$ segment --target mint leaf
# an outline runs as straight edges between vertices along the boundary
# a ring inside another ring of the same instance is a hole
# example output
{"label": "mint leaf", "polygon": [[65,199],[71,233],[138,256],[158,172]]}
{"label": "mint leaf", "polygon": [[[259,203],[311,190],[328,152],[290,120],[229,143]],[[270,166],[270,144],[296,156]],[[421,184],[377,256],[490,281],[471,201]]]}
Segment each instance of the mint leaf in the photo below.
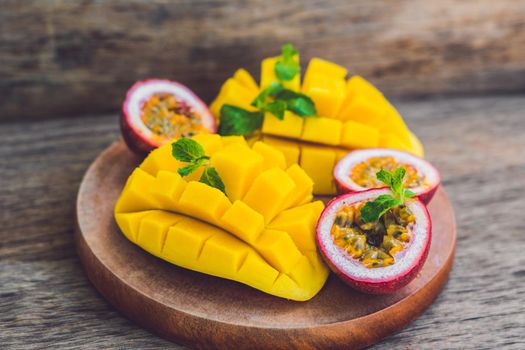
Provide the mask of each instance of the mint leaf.
{"label": "mint leaf", "polygon": [[367,202],[361,209],[361,218],[364,223],[376,222],[385,213],[391,208],[396,206],[400,204],[399,200],[388,194],[379,195],[375,200]]}
{"label": "mint leaf", "polygon": [[276,62],[275,67],[275,73],[277,77],[280,81],[289,81],[293,79],[300,71],[300,67],[298,63],[293,59],[299,52],[290,44],[286,44],[282,46],[282,51],[281,58]]}
{"label": "mint leaf", "polygon": [[206,163],[209,158],[205,156],[191,162],[187,165],[183,167],[178,169],[177,172],[183,177],[188,175],[195,171],[200,167]]}
{"label": "mint leaf", "polygon": [[282,120],[284,119],[285,109],[286,111],[287,106],[286,102],[279,100],[275,100],[266,104],[265,106],[261,107],[261,111],[269,112],[279,119]]}
{"label": "mint leaf", "polygon": [[264,107],[267,103],[267,98],[269,97],[273,97],[282,91],[284,88],[281,83],[276,82],[272,82],[269,86],[259,93],[259,95],[252,101],[251,105],[255,107],[260,108]]}
{"label": "mint leaf", "polygon": [[215,168],[211,167],[207,167],[202,174],[201,177],[199,181],[210,186],[218,189],[224,193],[225,193],[225,186],[217,172]]}
{"label": "mint leaf", "polygon": [[400,167],[396,169],[392,175],[392,185],[391,185],[393,192],[399,195],[402,195],[403,187],[403,180],[406,173],[406,171],[404,167]]}
{"label": "mint leaf", "polygon": [[390,187],[393,185],[393,177],[391,173],[383,169],[382,169],[376,173],[376,178],[385,184]]}
{"label": "mint leaf", "polygon": [[191,139],[187,138],[182,138],[173,143],[172,144],[172,153],[173,157],[180,161],[187,162],[191,162],[200,158],[204,156],[205,152],[202,146],[197,142]]}
{"label": "mint leaf", "polygon": [[296,48],[290,43],[289,43],[282,45],[282,56],[284,60],[289,60],[293,59],[294,56],[298,54],[298,52]]}
{"label": "mint leaf", "polygon": [[253,112],[248,111],[242,108],[226,104],[222,106],[220,113],[220,123],[218,131],[219,134],[224,136],[235,135],[246,135],[250,134],[262,126],[263,116],[263,112],[259,111]]}
{"label": "mint leaf", "polygon": [[285,101],[287,105],[287,109],[291,111],[300,116],[306,117],[309,116],[315,116],[317,113],[314,102],[311,98],[306,95],[288,89],[284,89],[275,96],[275,99]]}

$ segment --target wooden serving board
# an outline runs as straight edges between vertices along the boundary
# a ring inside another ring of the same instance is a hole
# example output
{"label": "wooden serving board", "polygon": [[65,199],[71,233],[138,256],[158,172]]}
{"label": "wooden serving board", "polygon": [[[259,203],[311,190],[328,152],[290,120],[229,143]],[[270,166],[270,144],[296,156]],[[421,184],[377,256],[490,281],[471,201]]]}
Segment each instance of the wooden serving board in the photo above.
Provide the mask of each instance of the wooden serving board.
{"label": "wooden serving board", "polygon": [[294,302],[272,296],[239,283],[183,269],[152,256],[127,240],[120,232],[113,218],[113,207],[127,177],[141,160],[127,149],[123,142],[119,141],[110,146],[95,160],[86,173],[79,190],[77,201],[77,248],[88,277],[103,296],[125,315],[151,331],[166,338],[198,348],[250,349],[257,348],[279,349],[290,348],[361,348],[375,343],[384,337],[401,329],[414,319],[430,305],[445,283],[453,261],[456,237],[455,222],[452,208],[443,189],[439,189],[429,207],[433,223],[433,238],[428,258],[418,277],[406,287],[393,294],[381,296],[372,296],[356,292],[331,275],[321,292],[308,302]]}

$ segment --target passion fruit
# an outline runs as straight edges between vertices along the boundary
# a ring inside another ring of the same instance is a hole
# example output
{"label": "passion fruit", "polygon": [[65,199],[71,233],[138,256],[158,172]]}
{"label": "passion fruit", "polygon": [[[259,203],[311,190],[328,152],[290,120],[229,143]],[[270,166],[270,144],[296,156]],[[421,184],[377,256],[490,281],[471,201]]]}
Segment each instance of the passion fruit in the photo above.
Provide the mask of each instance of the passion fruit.
{"label": "passion fruit", "polygon": [[338,193],[347,193],[358,192],[373,188],[380,188],[386,186],[376,178],[376,172],[382,169],[390,171],[400,166],[404,168],[406,172],[404,187],[414,193],[426,204],[431,200],[440,183],[440,177],[439,173],[435,167],[427,161],[412,154],[405,152],[392,149],[382,148],[376,148],[372,149],[364,149],[351,152],[341,159],[334,168],[334,176]]}
{"label": "passion fruit", "polygon": [[329,202],[321,215],[316,228],[316,241],[322,256],[331,270],[350,286],[362,292],[374,294],[384,294],[393,292],[401,288],[414,279],[426,260],[431,242],[432,224],[426,206],[416,197],[407,199],[404,204],[391,208],[376,222],[364,223],[361,217],[360,210],[367,202],[372,201],[382,195],[391,194],[390,189],[384,188],[345,194],[335,198]]}
{"label": "passion fruit", "polygon": [[121,129],[123,137],[130,149],[138,153],[146,153],[170,141],[183,137],[189,137],[199,133],[215,133],[216,129],[215,119],[205,103],[187,87],[175,81],[152,79],[137,82],[129,89],[122,107],[121,120]]}

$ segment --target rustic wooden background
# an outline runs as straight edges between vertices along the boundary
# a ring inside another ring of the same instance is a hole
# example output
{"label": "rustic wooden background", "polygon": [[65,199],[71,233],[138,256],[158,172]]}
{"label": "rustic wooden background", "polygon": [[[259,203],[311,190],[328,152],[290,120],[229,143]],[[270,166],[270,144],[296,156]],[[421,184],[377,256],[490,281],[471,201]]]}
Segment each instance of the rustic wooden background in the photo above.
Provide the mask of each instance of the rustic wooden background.
{"label": "rustic wooden background", "polygon": [[255,72],[260,58],[274,53],[282,42],[295,42],[305,58],[317,55],[335,60],[377,83],[394,101],[426,146],[428,157],[442,172],[444,185],[455,206],[458,224],[457,258],[449,282],[432,307],[405,330],[379,344],[375,349],[525,349],[525,223],[523,216],[525,200],[525,0],[448,0],[278,1],[158,1],[0,0],[0,349],[153,349],[180,348],[151,334],[119,315],[92,287],[82,271],[73,245],[74,203],[81,176],[97,154],[118,137],[117,110],[126,89],[134,80],[154,76],[172,78],[186,83],[209,100],[218,89],[218,84],[240,64]]}
{"label": "rustic wooden background", "polygon": [[179,0],[175,1],[115,0],[111,1],[69,0],[42,0],[36,1],[0,0],[0,119],[40,118],[111,111],[117,110],[127,88],[136,80],[151,77],[167,77],[187,84],[209,101],[219,89],[218,82],[222,81],[240,65],[258,73],[260,58],[277,53],[282,42],[294,42],[302,53],[303,61],[315,55],[331,59],[369,78],[391,96],[478,94],[525,91],[525,0],[369,0],[353,1],[295,0],[279,1],[257,0]]}

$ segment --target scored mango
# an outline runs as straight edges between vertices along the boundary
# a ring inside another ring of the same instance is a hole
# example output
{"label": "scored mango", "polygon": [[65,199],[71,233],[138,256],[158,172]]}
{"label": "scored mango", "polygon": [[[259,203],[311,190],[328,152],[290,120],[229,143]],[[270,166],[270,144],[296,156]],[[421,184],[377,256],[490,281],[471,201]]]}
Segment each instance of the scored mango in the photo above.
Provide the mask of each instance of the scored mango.
{"label": "scored mango", "polygon": [[204,149],[225,185],[225,192],[197,181],[193,174],[182,178],[176,171],[186,164],[175,159],[171,154],[171,144],[167,144],[151,152],[141,165],[132,172],[115,206],[115,219],[125,237],[153,255],[184,268],[240,282],[270,294],[288,299],[300,301],[308,300],[318,293],[327,279],[328,271],[318,254],[315,243],[315,225],[324,207],[321,201],[312,202],[313,181],[298,164],[288,164],[285,155],[271,145],[258,141],[251,146],[241,137],[224,137],[214,134],[200,134],[193,137]]}
{"label": "scored mango", "polygon": [[[282,120],[270,113],[266,112],[262,122],[260,139],[280,149],[286,158],[287,164],[300,163],[307,173],[314,181],[314,193],[320,195],[334,194],[335,190],[332,174],[334,163],[343,155],[355,149],[380,147],[400,149],[423,157],[424,151],[420,141],[408,128],[399,113],[376,87],[362,77],[355,75],[346,80],[347,69],[334,63],[318,58],[312,58],[308,65],[301,85],[299,73],[291,81],[282,81],[283,86],[288,89],[301,92],[311,98],[316,107],[317,117],[301,117],[287,110]],[[218,119],[222,105],[228,104],[254,111],[254,107],[250,104],[249,97],[254,97],[273,82],[277,82],[275,71],[275,64],[280,57],[271,57],[262,60],[259,90],[254,90],[254,80],[245,69],[240,69],[224,83],[217,98],[211,103],[211,110]],[[299,62],[299,54],[293,57]],[[319,159],[322,163],[315,164]]]}

